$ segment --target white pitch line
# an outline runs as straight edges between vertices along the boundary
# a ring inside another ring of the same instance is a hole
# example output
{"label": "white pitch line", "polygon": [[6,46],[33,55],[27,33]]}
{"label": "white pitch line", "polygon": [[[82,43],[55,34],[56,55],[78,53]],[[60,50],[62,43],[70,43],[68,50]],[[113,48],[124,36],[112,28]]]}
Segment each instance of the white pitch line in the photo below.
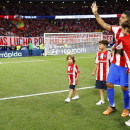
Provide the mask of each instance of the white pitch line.
{"label": "white pitch line", "polygon": [[[47,61],[60,60],[66,60],[64,59],[50,59],[46,60],[36,60],[24,61],[20,61],[12,62],[14,61],[10,62],[0,62],[0,64],[4,64],[17,63],[22,63],[35,62],[40,62]],[[76,59],[89,58],[94,58],[92,57],[77,57]]]}
{"label": "white pitch line", "polygon": [[[52,94],[66,92],[70,90],[62,90],[60,91],[56,91],[43,93],[34,94],[28,95],[24,95],[20,96],[10,97],[0,98],[0,100],[7,100],[11,99],[22,98],[36,96],[43,95]],[[96,87],[94,86],[89,87],[77,88],[77,90],[87,89]]]}

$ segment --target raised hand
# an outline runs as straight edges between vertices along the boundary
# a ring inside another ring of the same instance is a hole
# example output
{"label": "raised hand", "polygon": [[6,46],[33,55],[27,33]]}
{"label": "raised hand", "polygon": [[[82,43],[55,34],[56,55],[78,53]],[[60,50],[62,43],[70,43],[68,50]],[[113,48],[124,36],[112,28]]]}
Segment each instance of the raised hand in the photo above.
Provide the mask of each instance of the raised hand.
{"label": "raised hand", "polygon": [[96,4],[96,2],[93,2],[92,6],[91,7],[93,14],[96,14],[98,10],[98,8]]}

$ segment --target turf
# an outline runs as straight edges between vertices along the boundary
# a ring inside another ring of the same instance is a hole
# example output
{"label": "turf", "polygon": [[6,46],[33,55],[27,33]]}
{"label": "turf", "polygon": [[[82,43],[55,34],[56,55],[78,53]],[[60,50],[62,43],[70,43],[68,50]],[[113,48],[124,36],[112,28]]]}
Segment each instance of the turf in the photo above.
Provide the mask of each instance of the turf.
{"label": "turf", "polygon": [[[107,100],[107,96],[105,91],[105,99],[106,103],[102,106],[98,106],[94,105],[99,101],[99,92],[97,89],[93,88],[81,90],[77,90],[80,96],[80,100],[74,100],[69,103],[65,103],[64,100],[68,96],[68,92],[45,95],[14,99],[6,100],[0,100],[0,130],[98,130],[125,130],[129,128],[123,123],[130,118],[129,117],[121,118],[121,114],[123,109],[123,100],[121,88],[116,86],[115,89],[115,100],[117,111],[105,117],[102,113],[107,107],[109,104]],[[50,92],[68,89],[68,84],[66,70],[67,68],[66,55],[60,56],[34,57],[16,58],[0,59],[0,78],[1,76],[0,85],[0,98],[10,97],[17,96],[34,94],[41,93]],[[87,87],[95,85],[95,76],[91,78],[91,74],[94,70],[94,66],[95,54],[80,54],[75,56],[76,60],[76,64],[78,65],[80,72],[79,82],[77,88]]]}

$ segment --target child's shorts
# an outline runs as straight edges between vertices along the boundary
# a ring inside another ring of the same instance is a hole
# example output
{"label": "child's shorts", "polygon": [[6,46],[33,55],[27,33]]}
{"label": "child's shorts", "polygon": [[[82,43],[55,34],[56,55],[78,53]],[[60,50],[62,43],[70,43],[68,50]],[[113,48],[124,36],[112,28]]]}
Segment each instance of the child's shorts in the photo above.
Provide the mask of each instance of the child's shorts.
{"label": "child's shorts", "polygon": [[75,85],[70,85],[69,87],[70,89],[74,89],[75,87]]}
{"label": "child's shorts", "polygon": [[106,82],[107,81],[102,81],[96,80],[96,88],[98,89],[102,89],[106,90],[107,89]]}

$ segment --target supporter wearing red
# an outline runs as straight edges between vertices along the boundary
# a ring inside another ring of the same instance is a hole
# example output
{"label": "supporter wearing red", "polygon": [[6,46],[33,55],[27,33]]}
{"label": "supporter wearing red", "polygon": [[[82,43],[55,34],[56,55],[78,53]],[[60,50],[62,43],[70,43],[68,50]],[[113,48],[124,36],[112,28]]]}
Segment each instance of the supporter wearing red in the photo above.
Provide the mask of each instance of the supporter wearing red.
{"label": "supporter wearing red", "polygon": [[[110,32],[105,30],[105,31],[100,28],[94,19],[90,19],[84,20],[86,19],[74,20],[70,20],[72,19],[66,20],[53,20],[42,18],[44,19],[24,19],[25,26],[25,30],[23,31],[19,31],[8,19],[0,21],[0,28],[2,28],[0,32],[0,35],[7,35],[7,32],[10,32],[10,35],[18,36],[22,36],[26,37],[31,36],[33,37],[43,35],[46,31],[46,33],[59,32],[85,32],[95,32],[96,29],[100,29],[104,34],[113,34]],[[1,5],[4,5],[4,10],[1,12],[1,16],[2,15],[7,15],[7,13],[5,14],[5,10],[8,10],[8,15],[20,14],[23,15],[47,16],[58,15],[87,15],[91,14],[91,9],[90,11],[89,4],[91,3],[87,3],[87,5],[82,2],[75,2],[75,4],[70,3],[62,5],[59,3],[54,2],[53,4],[50,2],[45,2],[43,5],[39,2],[34,3],[33,1],[30,5],[30,3],[24,2],[18,3],[14,3],[10,1],[10,3],[5,2],[1,2]],[[102,14],[116,14],[114,13],[120,14],[122,10],[129,10],[129,7],[128,2],[121,2],[117,1],[115,5],[113,0],[113,4],[111,1],[111,5],[110,7],[107,3],[103,3],[103,4],[99,6],[101,15]],[[106,22],[112,25],[113,24],[117,23],[117,18],[105,18]],[[25,7],[26,4],[26,9]]]}
{"label": "supporter wearing red", "polygon": [[[110,105],[107,110],[102,113],[105,115],[107,115],[116,110],[114,100],[114,84],[117,84],[121,86],[123,93],[124,105],[124,109],[121,115],[123,117],[125,117],[129,115],[129,103],[128,86],[128,74],[126,74],[127,67],[126,69],[125,64],[125,62],[123,56],[120,56],[122,55],[117,52],[119,51],[115,51],[114,54],[113,60],[111,65],[110,68],[107,79],[107,93],[109,100]],[[123,36],[122,31],[120,26],[113,26],[106,24],[100,17],[97,11],[98,9],[98,8],[95,2],[94,2],[91,7],[92,9],[93,14],[94,14],[97,21],[103,28],[109,31],[113,31],[115,34],[116,44],[120,37]],[[124,13],[123,13],[119,21],[119,23],[120,25],[124,22],[128,20],[130,17],[130,12],[128,11]]]}

